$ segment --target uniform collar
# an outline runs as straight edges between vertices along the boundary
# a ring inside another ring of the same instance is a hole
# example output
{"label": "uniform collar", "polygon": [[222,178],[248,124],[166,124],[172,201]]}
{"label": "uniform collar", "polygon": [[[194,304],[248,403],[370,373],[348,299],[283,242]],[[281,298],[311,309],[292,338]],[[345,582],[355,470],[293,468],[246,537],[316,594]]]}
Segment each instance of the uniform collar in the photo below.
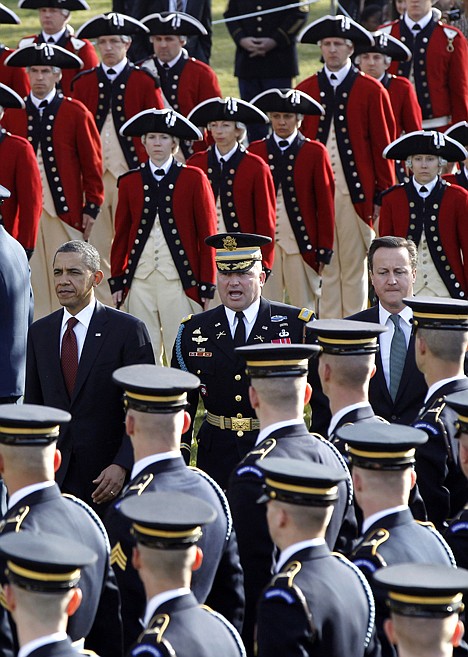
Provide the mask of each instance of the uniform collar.
{"label": "uniform collar", "polygon": [[174,58],[168,62],[162,62],[158,57],[157,60],[161,67],[165,68],[166,69],[170,69],[175,65],[176,65],[180,58],[184,56],[184,53],[187,53],[187,51],[181,48],[181,52]]}
{"label": "uniform collar", "polygon": [[433,19],[432,10],[420,19],[421,20],[415,21],[409,17],[407,12],[405,12],[404,17],[404,21],[410,30],[413,30],[413,25],[418,24],[422,31],[429,23]]}
{"label": "uniform collar", "polygon": [[308,548],[313,547],[319,546],[325,544],[325,538],[314,538],[312,539],[304,540],[293,544],[284,549],[281,553],[275,566],[275,573],[278,573],[291,557],[300,551]]}
{"label": "uniform collar", "polygon": [[35,96],[34,96],[32,92],[30,93],[30,97],[31,101],[38,110],[40,105],[43,101],[47,101],[49,105],[55,97],[57,93],[56,88],[53,88],[46,97],[40,99]]}
{"label": "uniform collar", "polygon": [[341,409],[334,414],[331,419],[328,432],[328,435],[331,435],[335,429],[339,421],[347,414],[355,410],[366,408],[372,409],[369,402],[359,402],[345,407]]}
{"label": "uniform collar", "polygon": [[144,626],[147,628],[151,619],[162,604],[170,600],[190,594],[190,588],[179,588],[163,592],[154,596],[148,601],[144,617]]}
{"label": "uniform collar", "polygon": [[238,142],[235,145],[229,152],[224,155],[221,154],[217,146],[215,144],[215,154],[217,158],[218,162],[219,162],[222,157],[225,162],[226,162],[234,155],[237,150],[239,146]]}
{"label": "uniform collar", "polygon": [[[248,324],[251,324],[256,318],[258,314],[260,305],[260,298],[254,302],[246,309],[242,311],[246,320]],[[234,327],[236,320],[236,311],[224,306],[227,317],[229,323],[231,328]]]}
{"label": "uniform collar", "polygon": [[40,648],[50,644],[54,644],[62,641],[66,641],[68,637],[65,632],[57,632],[52,634],[37,638],[27,643],[22,647],[20,649],[18,653],[18,657],[26,657],[33,652]]}
{"label": "uniform collar", "polygon": [[[273,133],[273,137],[275,141],[275,142],[281,150],[283,150],[291,145],[296,138],[298,133],[298,132],[297,128],[289,137],[285,139],[280,137],[274,132]],[[284,148],[278,145],[280,141],[286,141],[288,142],[288,146]]]}
{"label": "uniform collar", "polygon": [[[412,180],[413,184],[418,194],[423,198],[427,198],[433,190],[439,180],[439,176],[436,176],[433,180],[428,183],[419,184],[413,175]],[[427,193],[421,194],[420,188],[424,186],[427,190]]]}
{"label": "uniform collar", "polygon": [[52,34],[47,34],[43,31],[42,30],[41,35],[45,43],[48,43],[48,39],[53,38],[54,40],[54,44],[51,43],[50,45],[56,45],[61,38],[63,37],[67,30],[65,26],[63,29],[56,33]]}
{"label": "uniform collar", "polygon": [[[127,58],[125,56],[124,59],[120,62],[119,63],[109,67],[103,63],[101,63],[102,68],[107,77],[112,78],[113,80],[117,78],[119,74],[123,71],[126,66],[128,62]],[[117,73],[113,76],[109,76],[107,72],[111,68]]]}
{"label": "uniform collar", "polygon": [[395,513],[401,512],[409,508],[407,505],[398,505],[398,506],[385,509],[375,513],[363,520],[362,527],[362,535],[364,535],[371,526],[379,520],[385,517]]}
{"label": "uniform collar", "polygon": [[[350,59],[348,59],[344,66],[340,70],[336,71],[330,71],[325,64],[324,69],[325,73],[330,84],[335,87],[341,84],[348,74],[351,68],[352,64]],[[330,79],[330,77],[332,74],[336,76],[337,80]]]}
{"label": "uniform collar", "polygon": [[131,473],[130,480],[135,479],[145,468],[154,463],[160,462],[165,460],[176,459],[180,457],[181,455],[180,451],[170,451],[151,455],[143,458],[134,463]]}
{"label": "uniform collar", "polygon": [[55,481],[45,481],[26,486],[16,491],[9,497],[8,504],[8,511],[12,508],[25,497],[35,492],[51,487],[55,485]]}

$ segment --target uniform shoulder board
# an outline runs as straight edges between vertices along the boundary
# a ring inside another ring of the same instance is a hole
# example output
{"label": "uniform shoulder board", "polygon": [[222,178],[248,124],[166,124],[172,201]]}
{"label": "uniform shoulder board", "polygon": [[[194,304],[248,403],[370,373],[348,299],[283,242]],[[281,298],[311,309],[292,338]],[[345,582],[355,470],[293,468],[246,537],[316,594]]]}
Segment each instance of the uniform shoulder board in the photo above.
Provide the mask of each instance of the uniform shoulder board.
{"label": "uniform shoulder board", "polygon": [[439,542],[450,560],[453,567],[456,567],[456,561],[452,551],[450,547],[444,538],[435,527],[431,522],[416,521],[418,525],[419,525],[427,529]]}
{"label": "uniform shoulder board", "polygon": [[274,438],[267,438],[261,442],[257,447],[249,452],[247,456],[250,457],[256,456],[259,459],[263,459],[270,454],[271,457],[271,453],[277,445],[277,440]]}
{"label": "uniform shoulder board", "polygon": [[217,496],[222,506],[227,520],[226,541],[229,539],[232,532],[233,524],[232,517],[228,501],[226,495],[216,481],[210,477],[207,473],[200,469],[192,466],[188,466],[190,470],[195,472],[211,485]]}
{"label": "uniform shoulder board", "polygon": [[385,190],[380,193],[381,198],[396,189],[404,186],[404,183],[401,183],[394,185]]}
{"label": "uniform shoulder board", "polygon": [[212,609],[206,605],[201,605],[201,608],[219,621],[229,632],[236,643],[241,657],[246,657],[246,652],[241,637],[236,629],[224,616],[217,612]]}
{"label": "uniform shoulder board", "polygon": [[186,317],[182,318],[181,323],[185,323],[189,321],[192,318],[193,314],[189,314],[191,315],[185,316]]}
{"label": "uniform shoulder board", "polygon": [[69,38],[75,50],[79,50],[86,45],[86,42],[73,36]]}
{"label": "uniform shoulder board", "polygon": [[382,567],[388,566],[382,555],[378,551],[380,546],[387,541],[390,536],[390,532],[384,528],[379,528],[366,535],[363,540],[355,549],[352,553],[352,562],[361,570],[371,574]]}
{"label": "uniform shoulder board", "polygon": [[392,22],[379,27],[379,32],[385,33],[386,34],[390,34],[394,23]]}
{"label": "uniform shoulder board", "polygon": [[32,45],[37,42],[36,41],[36,37],[32,36],[33,37],[26,37],[20,40],[19,45],[18,43],[18,48],[21,48]]}
{"label": "uniform shoulder board", "polygon": [[299,319],[305,322],[309,322],[313,319],[314,315],[313,311],[307,308],[302,308],[299,313],[298,316]]}
{"label": "uniform shoulder board", "polygon": [[96,68],[91,68],[93,69],[88,69],[80,72],[76,74],[71,83],[71,88],[73,91],[75,83],[75,82],[82,77],[85,76],[89,75],[95,72]]}
{"label": "uniform shoulder board", "polygon": [[118,177],[117,183],[117,187],[119,187],[120,181],[127,176],[136,172],[140,170],[139,166],[138,168],[130,169],[130,170],[125,172]]}
{"label": "uniform shoulder board", "polygon": [[450,43],[453,42],[454,38],[459,35],[459,34],[458,30],[456,30],[447,26],[447,25],[442,23],[443,27],[443,30],[446,36]]}
{"label": "uniform shoulder board", "polygon": [[159,78],[154,77],[154,76],[149,70],[144,67],[140,68],[141,67],[134,66],[134,72],[136,72],[140,74],[142,74],[150,79],[155,87],[158,88],[160,87]]}
{"label": "uniform shoulder board", "polygon": [[91,519],[95,524],[103,537],[106,548],[108,555],[110,555],[110,545],[108,535],[103,523],[99,517],[96,513],[87,503],[80,499],[70,494],[62,494],[62,496],[66,498],[78,506],[85,510]]}

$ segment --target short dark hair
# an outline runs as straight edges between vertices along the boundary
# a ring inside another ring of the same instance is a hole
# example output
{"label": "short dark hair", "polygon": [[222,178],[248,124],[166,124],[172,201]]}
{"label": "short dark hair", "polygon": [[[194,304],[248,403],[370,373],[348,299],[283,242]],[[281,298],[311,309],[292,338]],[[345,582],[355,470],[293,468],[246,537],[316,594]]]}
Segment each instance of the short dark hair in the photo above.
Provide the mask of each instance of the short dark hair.
{"label": "short dark hair", "polygon": [[80,240],[74,240],[62,244],[57,250],[54,256],[54,263],[57,253],[76,253],[80,254],[86,267],[93,273],[96,273],[100,268],[100,256],[96,248],[87,242]]}
{"label": "short dark hair", "polygon": [[409,254],[411,267],[412,271],[416,270],[418,261],[418,253],[416,244],[411,240],[405,238],[393,236],[386,236],[374,239],[371,244],[368,253],[368,269],[372,274],[373,268],[373,260],[375,252],[380,248],[388,248],[392,249],[402,248],[406,248]]}

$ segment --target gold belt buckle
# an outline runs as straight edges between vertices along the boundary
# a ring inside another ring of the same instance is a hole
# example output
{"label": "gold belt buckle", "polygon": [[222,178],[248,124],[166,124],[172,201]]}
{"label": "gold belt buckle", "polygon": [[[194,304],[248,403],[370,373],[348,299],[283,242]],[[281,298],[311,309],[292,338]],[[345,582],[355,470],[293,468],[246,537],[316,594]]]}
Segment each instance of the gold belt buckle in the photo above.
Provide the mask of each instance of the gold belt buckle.
{"label": "gold belt buckle", "polygon": [[231,421],[231,426],[233,431],[250,431],[251,429],[251,419],[249,418],[233,418],[232,416]]}

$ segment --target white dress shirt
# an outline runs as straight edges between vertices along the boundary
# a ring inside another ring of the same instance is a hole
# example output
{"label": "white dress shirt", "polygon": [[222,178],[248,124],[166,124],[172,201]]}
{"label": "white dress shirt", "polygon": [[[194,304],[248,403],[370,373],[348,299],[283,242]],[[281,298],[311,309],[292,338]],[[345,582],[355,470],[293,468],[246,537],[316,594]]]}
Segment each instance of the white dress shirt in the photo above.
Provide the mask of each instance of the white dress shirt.
{"label": "white dress shirt", "polygon": [[[383,371],[387,387],[390,391],[390,354],[391,344],[395,329],[393,322],[389,318],[392,313],[387,310],[379,303],[379,323],[388,327],[389,330],[379,335],[379,339],[380,355],[382,363]],[[404,335],[407,348],[410,340],[412,328],[411,320],[413,315],[412,309],[406,305],[403,310],[399,313],[400,319],[400,327]]]}
{"label": "white dress shirt", "polygon": [[[260,297],[252,304],[246,309],[242,311],[244,314],[244,320],[246,336],[246,340],[248,338],[257,318],[259,310],[260,302]],[[231,332],[231,335],[234,339],[234,336],[237,325],[236,311],[224,306]]]}
{"label": "white dress shirt", "polygon": [[60,353],[61,355],[62,342],[64,334],[67,328],[67,322],[71,317],[75,317],[78,321],[73,330],[74,330],[76,336],[78,349],[78,360],[80,360],[83,347],[91,319],[95,309],[96,304],[96,300],[93,298],[89,304],[75,316],[70,314],[68,310],[64,307],[60,337]]}

